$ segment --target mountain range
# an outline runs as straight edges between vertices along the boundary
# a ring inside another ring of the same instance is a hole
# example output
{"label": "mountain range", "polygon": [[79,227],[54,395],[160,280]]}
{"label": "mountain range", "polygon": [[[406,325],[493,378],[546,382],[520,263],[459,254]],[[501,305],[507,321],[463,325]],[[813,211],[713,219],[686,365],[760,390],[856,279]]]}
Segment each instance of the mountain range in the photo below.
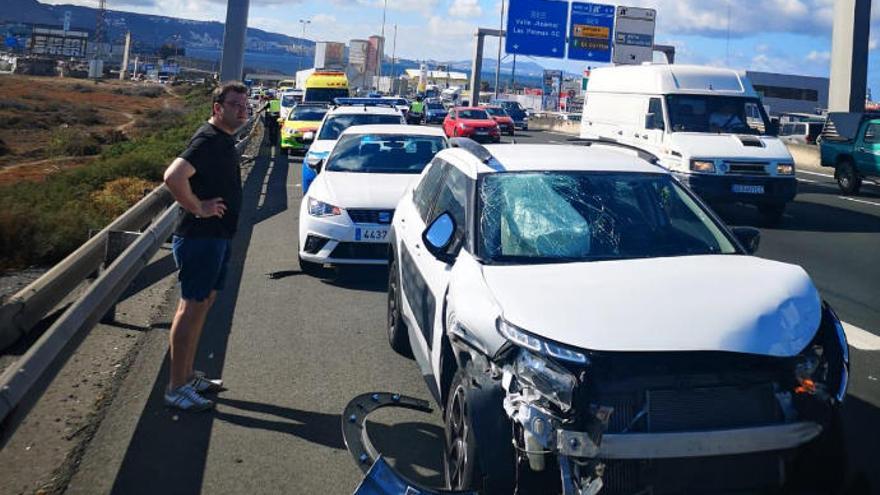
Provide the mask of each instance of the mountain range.
{"label": "mountain range", "polygon": [[[200,21],[111,10],[107,10],[105,16],[107,40],[116,45],[122,44],[126,32],[131,32],[134,53],[151,53],[166,43],[180,47],[191,57],[212,60],[218,59],[222,47],[224,24],[216,21]],[[245,66],[252,70],[268,70],[282,68],[281,71],[291,73],[297,69],[311,66],[314,50],[314,41],[248,27],[246,35]],[[55,5],[43,4],[36,0],[2,0],[4,6],[0,11],[0,23],[42,24],[56,26],[63,25],[66,12],[70,12],[70,28],[94,32],[98,9],[73,5]],[[522,82],[540,77],[544,68],[536,63],[520,59],[516,63],[517,80]],[[470,73],[471,64],[469,60],[447,62],[451,69]],[[419,66],[419,61],[408,59],[397,59],[396,66],[398,71]],[[485,58],[483,64],[483,77],[494,76],[495,59]],[[513,62],[508,58],[502,65],[502,72],[508,79]],[[391,64],[386,55],[382,73],[390,74]],[[436,66],[437,62],[428,61],[430,66]]]}

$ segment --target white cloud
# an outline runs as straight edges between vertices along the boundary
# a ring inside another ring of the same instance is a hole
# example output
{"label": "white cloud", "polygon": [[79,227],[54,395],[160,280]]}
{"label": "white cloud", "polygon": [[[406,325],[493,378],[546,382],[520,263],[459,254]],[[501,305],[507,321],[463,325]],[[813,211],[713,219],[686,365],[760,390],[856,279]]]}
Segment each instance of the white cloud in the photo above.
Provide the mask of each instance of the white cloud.
{"label": "white cloud", "polygon": [[830,61],[831,56],[829,51],[821,51],[813,50],[805,57],[807,61],[816,62],[826,62]]}
{"label": "white cloud", "polygon": [[482,9],[479,4],[479,0],[453,0],[453,1],[448,10],[449,15],[455,17],[476,17],[482,15]]}

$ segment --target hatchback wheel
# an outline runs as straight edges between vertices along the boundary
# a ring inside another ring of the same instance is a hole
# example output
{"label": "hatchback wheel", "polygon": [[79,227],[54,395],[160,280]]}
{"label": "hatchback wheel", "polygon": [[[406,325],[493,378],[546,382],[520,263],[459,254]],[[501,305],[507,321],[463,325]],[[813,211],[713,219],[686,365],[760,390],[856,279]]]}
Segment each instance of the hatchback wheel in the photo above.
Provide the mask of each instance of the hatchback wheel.
{"label": "hatchback wheel", "polygon": [[393,257],[389,269],[389,276],[387,302],[387,327],[388,337],[390,345],[394,351],[403,356],[409,358],[413,357],[411,346],[409,341],[407,325],[404,322],[401,315],[400,280],[397,262]]}

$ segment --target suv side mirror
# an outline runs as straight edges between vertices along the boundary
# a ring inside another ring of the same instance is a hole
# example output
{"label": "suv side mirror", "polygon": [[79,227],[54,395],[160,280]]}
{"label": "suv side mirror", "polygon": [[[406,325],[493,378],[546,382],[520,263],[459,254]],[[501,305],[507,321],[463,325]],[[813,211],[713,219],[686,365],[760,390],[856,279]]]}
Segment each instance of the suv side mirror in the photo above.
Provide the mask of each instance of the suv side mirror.
{"label": "suv side mirror", "polygon": [[450,263],[454,260],[454,256],[448,253],[453,240],[456,227],[454,219],[448,212],[444,212],[439,216],[435,218],[422,234],[422,240],[427,250],[438,260]]}
{"label": "suv side mirror", "polygon": [[752,227],[732,227],[731,229],[733,234],[750,255],[755,253],[758,249],[760,242],[760,230]]}

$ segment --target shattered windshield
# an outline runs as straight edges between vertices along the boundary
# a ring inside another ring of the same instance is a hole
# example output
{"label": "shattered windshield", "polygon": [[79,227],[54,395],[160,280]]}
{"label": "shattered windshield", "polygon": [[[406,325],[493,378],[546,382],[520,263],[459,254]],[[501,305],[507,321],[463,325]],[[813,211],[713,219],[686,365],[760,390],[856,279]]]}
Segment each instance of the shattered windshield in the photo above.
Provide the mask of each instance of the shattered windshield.
{"label": "shattered windshield", "polygon": [[397,135],[348,135],[341,138],[328,159],[326,170],[347,172],[384,173],[400,173],[419,174],[432,159],[434,155],[446,146],[445,140],[442,136]]}
{"label": "shattered windshield", "polygon": [[661,174],[574,172],[521,172],[486,175],[481,181],[479,197],[481,203],[478,244],[484,258],[495,261],[528,263],[602,260],[708,254],[728,254],[736,252],[736,248],[704,210],[669,176]]}
{"label": "shattered windshield", "polygon": [[727,96],[697,95],[687,95],[675,94],[666,96],[667,111],[672,132],[732,133],[766,135],[769,128],[769,121],[758,99]]}

